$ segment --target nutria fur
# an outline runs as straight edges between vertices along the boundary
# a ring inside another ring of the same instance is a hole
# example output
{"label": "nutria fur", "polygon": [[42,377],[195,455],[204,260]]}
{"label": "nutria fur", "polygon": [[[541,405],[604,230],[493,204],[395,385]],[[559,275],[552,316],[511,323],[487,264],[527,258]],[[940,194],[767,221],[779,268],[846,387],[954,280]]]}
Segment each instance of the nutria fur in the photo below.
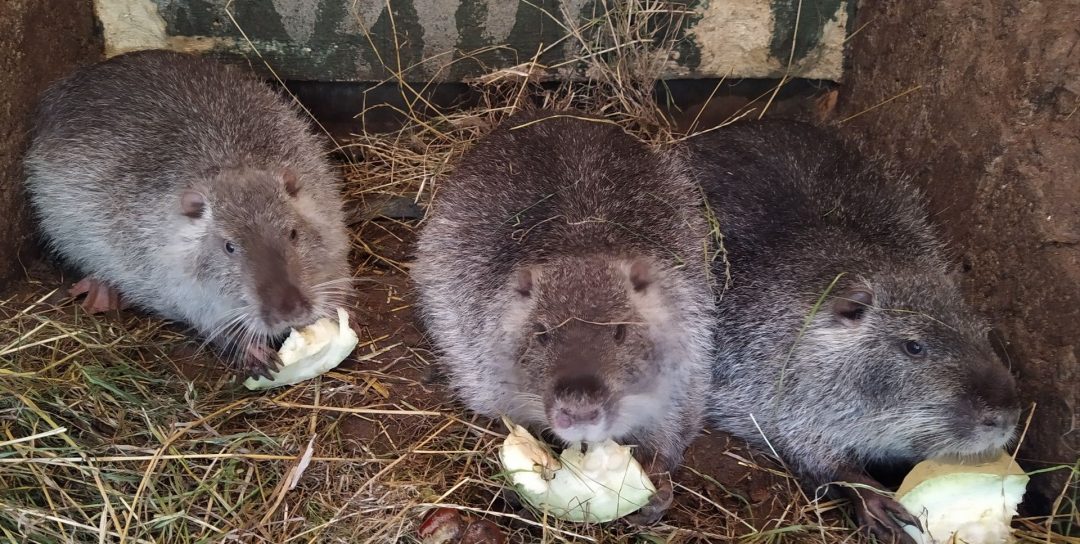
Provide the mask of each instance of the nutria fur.
{"label": "nutria fur", "polygon": [[266,343],[290,329],[331,315],[351,292],[347,240],[338,181],[305,119],[276,92],[239,69],[189,55],[156,50],[125,54],[77,71],[45,92],[36,117],[32,144],[26,159],[26,187],[48,244],[63,260],[94,280],[85,306],[92,310],[109,309],[116,304],[102,303],[94,291],[119,291],[126,302],[194,327],[200,334],[240,353],[248,371],[266,374],[262,359],[273,352]]}
{"label": "nutria fur", "polygon": [[[698,177],[717,212],[732,276],[731,287],[720,299],[716,365],[709,405],[709,422],[766,450],[773,447],[814,496],[825,483],[841,481],[879,485],[863,471],[866,464],[911,463],[935,456],[970,456],[1001,448],[1012,438],[1019,413],[1014,380],[990,347],[985,323],[964,303],[942,243],[929,222],[919,194],[906,177],[821,130],[801,123],[773,121],[733,125],[693,139],[683,150],[698,169]],[[861,522],[881,539],[906,538],[888,514],[908,519],[900,505],[880,495],[849,487]]]}
{"label": "nutria fur", "polygon": [[[419,290],[420,311],[454,391],[472,410],[493,417],[503,414],[535,429],[548,429],[563,442],[612,440],[640,446],[636,453],[656,475],[672,471],[681,460],[685,449],[700,431],[712,347],[713,301],[707,259],[708,227],[699,190],[675,157],[660,155],[611,124],[574,113],[537,112],[512,117],[470,150],[440,187],[420,238],[413,275]],[[642,523],[656,519],[671,501],[669,480],[666,490],[636,518]]]}

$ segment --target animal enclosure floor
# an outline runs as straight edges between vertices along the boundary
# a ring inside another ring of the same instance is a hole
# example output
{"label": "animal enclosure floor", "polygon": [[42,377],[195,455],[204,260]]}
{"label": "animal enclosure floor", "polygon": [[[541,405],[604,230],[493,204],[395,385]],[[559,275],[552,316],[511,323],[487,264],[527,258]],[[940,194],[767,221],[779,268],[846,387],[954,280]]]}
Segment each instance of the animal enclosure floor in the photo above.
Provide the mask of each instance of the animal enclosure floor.
{"label": "animal enclosure floor", "polygon": [[[500,423],[471,415],[452,399],[431,371],[434,358],[413,319],[407,276],[388,262],[406,262],[412,230],[390,222],[362,227],[367,250],[356,259],[370,264],[361,275],[363,332],[357,356],[323,377],[289,388],[254,394],[227,381],[213,356],[195,353],[197,345],[178,327],[133,311],[103,316],[88,316],[56,289],[71,282],[43,264],[31,267],[31,279],[20,284],[0,303],[0,533],[18,542],[122,540],[184,542],[228,540],[246,542],[412,542],[421,517],[437,504],[460,508],[495,522],[505,530],[511,542],[634,541],[647,536],[673,542],[713,542],[743,536],[752,541],[816,542],[841,540],[852,535],[834,503],[811,508],[782,468],[721,435],[701,436],[675,478],[676,504],[660,524],[642,531],[619,522],[601,527],[529,519],[505,501],[495,452],[505,431]],[[301,462],[310,442],[310,462]]]}

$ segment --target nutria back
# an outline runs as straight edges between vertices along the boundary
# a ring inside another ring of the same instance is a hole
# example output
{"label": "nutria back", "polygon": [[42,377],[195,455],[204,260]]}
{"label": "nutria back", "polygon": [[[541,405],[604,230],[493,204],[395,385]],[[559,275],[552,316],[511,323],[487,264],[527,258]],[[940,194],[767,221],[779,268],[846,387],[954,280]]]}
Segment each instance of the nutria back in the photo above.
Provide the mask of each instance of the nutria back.
{"label": "nutria back", "polygon": [[963,300],[944,246],[931,225],[917,190],[896,170],[822,130],[800,123],[776,121],[734,125],[691,140],[686,149],[718,216],[732,276],[731,285],[719,301],[719,333],[709,416],[714,425],[765,448],[772,447],[813,487],[836,479],[839,473],[877,462],[912,462],[943,455],[972,455],[1002,447],[1012,437],[1018,414],[1014,381],[990,347],[985,324]]}
{"label": "nutria back", "polygon": [[513,116],[464,155],[449,179],[440,185],[419,240],[413,275],[420,295],[420,312],[457,396],[476,412],[491,416],[506,414],[519,423],[552,430],[563,441],[613,439],[642,446],[647,455],[659,457],[662,470],[672,469],[700,428],[712,337],[712,296],[707,262],[708,232],[699,190],[676,157],[658,154],[608,122],[572,112],[541,112]]}
{"label": "nutria back", "polygon": [[347,242],[341,205],[340,182],[325,157],[325,151],[303,117],[278,94],[242,70],[194,56],[161,51],[146,51],[122,55],[80,70],[52,86],[42,97],[26,162],[26,186],[48,243],[68,264],[117,288],[128,301],[167,317],[193,325],[202,335],[261,341],[333,311],[332,305],[342,302],[348,286]]}

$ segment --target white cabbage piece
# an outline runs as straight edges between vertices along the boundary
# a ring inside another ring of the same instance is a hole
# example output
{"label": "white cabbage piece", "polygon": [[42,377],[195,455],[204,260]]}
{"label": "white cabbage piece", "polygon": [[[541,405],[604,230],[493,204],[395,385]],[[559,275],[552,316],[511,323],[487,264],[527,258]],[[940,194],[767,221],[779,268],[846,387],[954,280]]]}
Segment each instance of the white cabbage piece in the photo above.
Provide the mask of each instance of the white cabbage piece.
{"label": "white cabbage piece", "polygon": [[897,500],[923,524],[924,533],[915,527],[908,525],[903,528],[918,544],[1004,544],[1012,542],[1010,524],[1024,495],[1029,478],[1006,451],[994,460],[977,464],[950,463],[932,460],[924,461],[915,466],[905,479],[897,493]]}
{"label": "white cabbage piece", "polygon": [[557,459],[545,445],[534,438],[525,428],[508,423],[511,430],[500,449],[499,456],[510,480],[515,485],[520,496],[535,507],[557,518],[577,522],[603,523],[628,515],[646,505],[656,490],[638,462],[633,458],[630,447],[620,445],[611,440],[589,445],[584,452],[581,444],[570,445]]}
{"label": "white cabbage piece", "polygon": [[250,390],[259,390],[295,384],[323,374],[336,367],[351,354],[358,342],[358,337],[349,325],[348,316],[345,310],[338,308],[337,313],[337,321],[327,318],[323,318],[300,330],[293,329],[278,351],[283,367],[278,371],[272,372],[273,380],[268,380],[264,377],[248,378],[243,384]]}

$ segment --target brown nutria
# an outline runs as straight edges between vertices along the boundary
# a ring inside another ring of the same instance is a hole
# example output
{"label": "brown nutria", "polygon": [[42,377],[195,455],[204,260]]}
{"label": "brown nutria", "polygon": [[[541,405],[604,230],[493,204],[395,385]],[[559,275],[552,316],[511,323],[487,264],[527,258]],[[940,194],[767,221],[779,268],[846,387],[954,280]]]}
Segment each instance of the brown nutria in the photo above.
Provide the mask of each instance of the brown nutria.
{"label": "brown nutria", "polygon": [[333,313],[352,292],[339,183],[306,120],[272,89],[236,68],[194,56],[161,51],[128,53],[80,70],[48,88],[38,109],[32,143],[25,162],[26,187],[49,245],[63,260],[88,276],[72,292],[88,294],[83,308],[98,312],[116,307],[119,299],[194,327],[199,333],[240,356],[243,372],[266,375],[275,353],[267,347],[270,339]]}
{"label": "brown nutria", "polygon": [[716,363],[708,415],[711,424],[764,448],[772,448],[802,480],[810,492],[837,490],[850,495],[860,524],[882,541],[909,540],[898,522],[915,522],[897,502],[863,487],[825,484],[841,482],[881,487],[865,470],[866,465],[908,463],[939,456],[973,456],[1002,448],[1011,440],[1020,413],[1013,377],[992,351],[985,325],[963,301],[943,245],[930,224],[917,189],[884,163],[810,125],[785,121],[736,124],[690,140],[685,149],[718,216],[731,273],[731,288],[720,297]]}
{"label": "brown nutria", "polygon": [[413,276],[419,289],[420,310],[454,391],[472,410],[490,416],[505,414],[516,422],[551,432],[563,442],[614,440],[639,446],[636,453],[650,472],[660,476],[661,492],[632,519],[639,524],[657,520],[672,500],[669,474],[680,463],[685,449],[700,431],[712,344],[713,302],[707,258],[708,227],[699,190],[675,157],[658,154],[610,123],[575,113],[538,112],[513,116],[464,155],[451,176],[440,187],[420,238]]}

